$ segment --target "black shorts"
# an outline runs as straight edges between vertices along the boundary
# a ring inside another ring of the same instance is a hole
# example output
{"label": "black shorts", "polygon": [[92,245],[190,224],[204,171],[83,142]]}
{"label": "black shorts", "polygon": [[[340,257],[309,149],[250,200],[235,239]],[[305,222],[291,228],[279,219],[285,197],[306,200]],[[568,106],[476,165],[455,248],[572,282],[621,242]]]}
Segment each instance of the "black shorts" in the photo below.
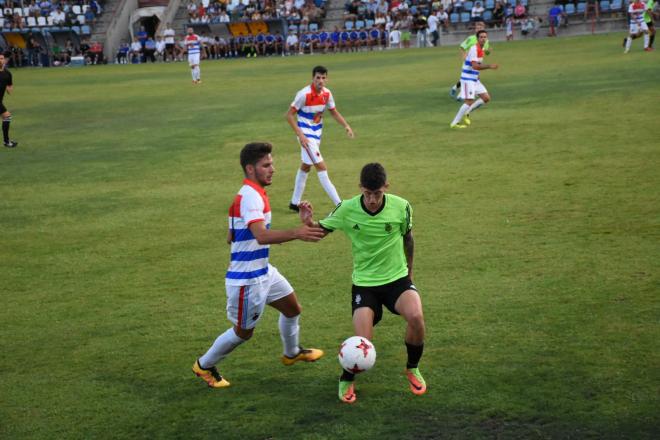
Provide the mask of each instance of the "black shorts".
{"label": "black shorts", "polygon": [[165,47],[166,47],[167,50],[173,50],[175,45],[174,43],[166,43]]}
{"label": "black shorts", "polygon": [[1,101],[0,103],[0,114],[2,114],[8,111],[7,109]]}
{"label": "black shorts", "polygon": [[373,324],[375,325],[382,319],[383,309],[383,304],[392,314],[399,314],[395,309],[396,302],[403,292],[409,290],[413,290],[417,291],[417,289],[408,277],[406,276],[392,282],[378,286],[352,286],[352,312],[354,313],[356,309],[363,307],[370,307],[374,312],[374,320]]}
{"label": "black shorts", "polygon": [[654,27],[654,23],[652,19],[649,21],[645,21],[645,22],[649,28]]}

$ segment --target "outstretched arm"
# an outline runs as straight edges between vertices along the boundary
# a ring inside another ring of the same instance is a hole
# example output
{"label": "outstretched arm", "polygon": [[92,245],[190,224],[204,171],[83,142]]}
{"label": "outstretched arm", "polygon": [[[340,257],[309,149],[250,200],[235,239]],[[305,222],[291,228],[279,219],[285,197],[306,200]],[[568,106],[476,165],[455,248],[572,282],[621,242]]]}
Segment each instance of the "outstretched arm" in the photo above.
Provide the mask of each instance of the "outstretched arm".
{"label": "outstretched arm", "polygon": [[263,245],[268,244],[278,244],[298,239],[298,240],[314,242],[318,241],[324,237],[325,233],[323,229],[319,227],[304,225],[299,226],[298,228],[286,230],[275,230],[267,229],[263,220],[249,224],[249,228],[252,233],[259,244]]}
{"label": "outstretched arm", "polygon": [[299,215],[302,223],[309,227],[320,228],[323,232],[323,238],[331,232],[324,228],[317,222],[313,220],[313,208],[310,202],[306,201],[302,201],[299,205]]}
{"label": "outstretched arm", "polygon": [[406,257],[408,269],[408,277],[412,282],[413,274],[413,268],[414,246],[414,241],[412,231],[411,229],[408,233],[403,236],[403,240],[404,252]]}

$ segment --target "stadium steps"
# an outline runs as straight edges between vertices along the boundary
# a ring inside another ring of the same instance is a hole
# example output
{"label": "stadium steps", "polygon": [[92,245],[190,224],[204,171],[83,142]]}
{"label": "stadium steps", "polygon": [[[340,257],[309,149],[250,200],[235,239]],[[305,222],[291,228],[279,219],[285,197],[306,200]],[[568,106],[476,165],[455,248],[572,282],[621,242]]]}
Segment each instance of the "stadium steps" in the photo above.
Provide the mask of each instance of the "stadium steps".
{"label": "stadium steps", "polygon": [[344,24],[344,6],[345,0],[328,0],[326,6],[326,14],[325,18],[323,22],[323,27],[327,30],[333,30],[336,25],[340,28],[343,28]]}
{"label": "stadium steps", "polygon": [[101,43],[105,46],[105,43],[108,27],[118,8],[122,0],[106,0],[103,4],[103,11],[101,15],[97,20],[95,24],[92,28],[90,37],[91,41],[97,41]]}

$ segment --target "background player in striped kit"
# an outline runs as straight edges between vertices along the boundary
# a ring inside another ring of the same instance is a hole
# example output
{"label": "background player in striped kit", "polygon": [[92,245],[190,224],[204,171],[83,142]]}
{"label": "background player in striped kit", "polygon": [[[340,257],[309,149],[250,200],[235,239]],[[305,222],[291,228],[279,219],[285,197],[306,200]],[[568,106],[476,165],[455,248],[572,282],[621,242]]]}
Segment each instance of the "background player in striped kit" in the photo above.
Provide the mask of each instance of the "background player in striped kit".
{"label": "background player in striped kit", "polygon": [[490,101],[490,97],[486,89],[480,81],[479,76],[481,70],[490,69],[499,69],[497,64],[483,64],[484,50],[484,46],[488,39],[488,33],[484,30],[477,32],[477,44],[471,47],[465,59],[462,67],[460,95],[464,101],[454,119],[450,124],[450,128],[466,128],[470,123],[469,114],[484,104]]}
{"label": "background player in striped kit", "polygon": [[294,290],[288,282],[269,261],[269,245],[287,242],[292,240],[319,241],[324,235],[322,228],[303,225],[291,230],[270,230],[271,210],[265,187],[271,184],[274,171],[271,143],[249,143],[241,150],[240,159],[245,175],[243,183],[229,211],[229,225],[228,242],[231,246],[231,260],[225,279],[227,299],[227,317],[234,325],[218,336],[209,350],[193,364],[193,372],[207,383],[209,387],[218,388],[226,387],[231,384],[220,375],[215,365],[232,352],[237,346],[250,339],[257,324],[263,314],[266,303],[280,312],[279,326],[284,352],[281,360],[287,366],[299,361],[312,362],[323,356],[322,350],[302,348],[299,344],[299,319],[301,308]]}
{"label": "background player in striped kit", "polygon": [[184,40],[184,43],[187,49],[188,55],[188,61],[191,68],[192,80],[193,84],[197,84],[201,83],[200,57],[201,51],[201,41],[199,36],[195,34],[192,27],[187,27],[187,34]]}
{"label": "background player in striped kit", "polygon": [[327,109],[336,121],[344,127],[349,138],[353,138],[354,134],[350,126],[336,108],[332,93],[325,87],[328,70],[322,66],[315,66],[312,72],[312,84],[300,90],[296,95],[286,116],[289,124],[295,133],[301,146],[301,165],[296,176],[294,189],[289,208],[297,212],[305,188],[307,177],[312,165],[316,168],[318,177],[322,186],[335,205],[339,204],[341,200],[328,175],[327,167],[320,152],[320,147],[323,124],[323,112]]}

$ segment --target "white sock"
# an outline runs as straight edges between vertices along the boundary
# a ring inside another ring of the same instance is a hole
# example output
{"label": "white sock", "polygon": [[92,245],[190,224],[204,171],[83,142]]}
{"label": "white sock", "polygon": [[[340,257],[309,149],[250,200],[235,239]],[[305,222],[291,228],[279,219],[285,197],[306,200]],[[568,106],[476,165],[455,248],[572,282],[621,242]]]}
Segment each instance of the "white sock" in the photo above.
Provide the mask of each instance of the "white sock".
{"label": "white sock", "polygon": [[462,119],[466,112],[468,112],[470,108],[471,107],[466,104],[462,104],[451,125],[458,124]]}
{"label": "white sock", "polygon": [[193,68],[191,68],[191,70],[192,80],[195,81],[196,79],[195,69]]}
{"label": "white sock", "polygon": [[467,113],[469,114],[473,111],[477,109],[484,104],[484,103],[483,99],[479,98],[469,107],[469,109]]}
{"label": "white sock", "polygon": [[335,187],[330,180],[328,174],[327,170],[323,171],[319,171],[317,174],[320,182],[322,186],[326,192],[333,202],[335,206],[339,204],[341,200],[337,192]]}
{"label": "white sock", "polygon": [[304,172],[299,168],[296,175],[293,195],[291,201],[292,204],[297,205],[300,203],[305,187],[307,178],[308,176],[308,172]]}
{"label": "white sock", "polygon": [[630,36],[627,38],[626,45],[626,51],[629,51],[631,47],[632,41],[632,36]]}
{"label": "white sock", "polygon": [[235,349],[239,345],[246,341],[235,334],[234,328],[230,328],[219,336],[217,338],[213,344],[205,354],[199,358],[199,363],[201,367],[206,369],[215,365]]}
{"label": "white sock", "polygon": [[645,33],[643,37],[644,45],[644,47],[645,49],[649,47],[649,43],[650,37],[648,33]]}
{"label": "white sock", "polygon": [[288,357],[295,357],[299,352],[299,319],[300,315],[290,318],[280,313],[279,322],[279,326],[280,334],[283,345],[284,354]]}
{"label": "white sock", "polygon": [[201,70],[200,66],[198,66],[196,67],[197,75],[197,79],[198,81],[201,80]]}

